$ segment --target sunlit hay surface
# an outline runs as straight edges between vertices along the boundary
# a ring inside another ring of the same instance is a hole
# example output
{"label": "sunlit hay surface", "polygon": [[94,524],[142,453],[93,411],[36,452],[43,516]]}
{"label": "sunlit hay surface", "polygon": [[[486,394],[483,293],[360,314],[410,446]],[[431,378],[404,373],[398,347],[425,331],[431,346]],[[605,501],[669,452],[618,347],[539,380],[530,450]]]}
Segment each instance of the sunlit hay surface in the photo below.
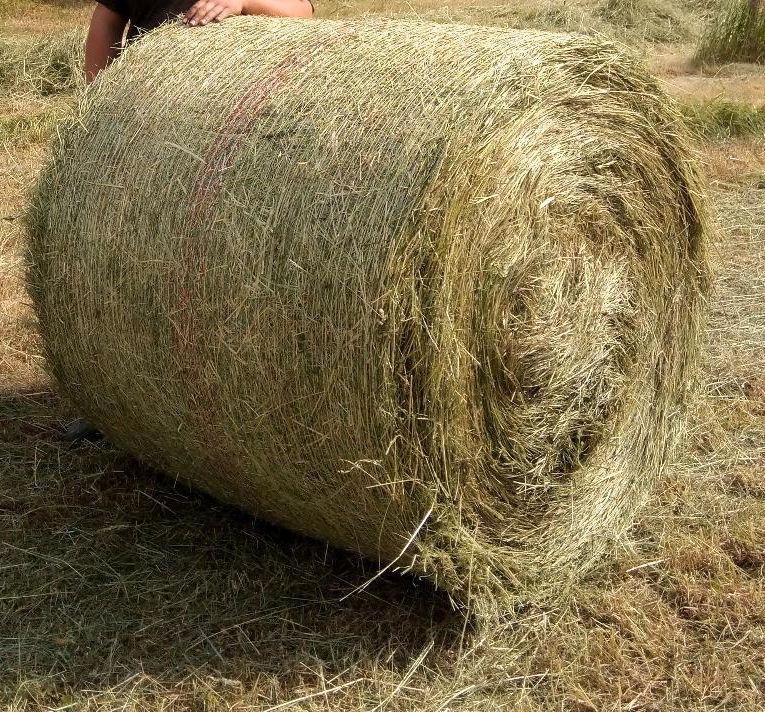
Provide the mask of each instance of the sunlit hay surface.
{"label": "sunlit hay surface", "polygon": [[3,94],[47,96],[82,90],[84,84],[82,68],[84,52],[84,33],[79,30],[40,37],[6,36],[0,35],[0,90]]}
{"label": "sunlit hay surface", "polygon": [[249,18],[193,32],[171,25],[132,46],[86,97],[78,123],[65,133],[30,209],[30,285],[53,372],[74,404],[116,443],[154,465],[216,496],[285,526],[430,578],[480,614],[509,607],[525,585],[554,588],[590,567],[624,530],[673,452],[694,380],[705,268],[705,222],[679,116],[651,78],[609,44],[582,37],[414,22],[283,21]]}
{"label": "sunlit hay surface", "polygon": [[765,4],[760,0],[722,0],[709,22],[701,38],[696,54],[696,60],[700,62],[721,62],[742,61],[761,62],[765,61]]}

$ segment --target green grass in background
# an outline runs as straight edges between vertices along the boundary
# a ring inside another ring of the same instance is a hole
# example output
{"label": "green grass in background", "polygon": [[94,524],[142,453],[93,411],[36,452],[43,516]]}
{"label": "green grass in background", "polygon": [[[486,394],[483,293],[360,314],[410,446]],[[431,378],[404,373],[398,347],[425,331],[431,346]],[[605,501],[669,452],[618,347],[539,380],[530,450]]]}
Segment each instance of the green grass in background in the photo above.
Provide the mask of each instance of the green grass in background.
{"label": "green grass in background", "polygon": [[765,140],[765,106],[757,106],[725,99],[687,101],[681,105],[682,111],[692,129],[703,137],[709,139],[719,139],[753,137],[761,136]]}
{"label": "green grass in background", "polygon": [[765,62],[765,0],[723,0],[713,12],[699,43],[695,58],[700,63],[710,62],[714,63],[740,61],[755,62]]}

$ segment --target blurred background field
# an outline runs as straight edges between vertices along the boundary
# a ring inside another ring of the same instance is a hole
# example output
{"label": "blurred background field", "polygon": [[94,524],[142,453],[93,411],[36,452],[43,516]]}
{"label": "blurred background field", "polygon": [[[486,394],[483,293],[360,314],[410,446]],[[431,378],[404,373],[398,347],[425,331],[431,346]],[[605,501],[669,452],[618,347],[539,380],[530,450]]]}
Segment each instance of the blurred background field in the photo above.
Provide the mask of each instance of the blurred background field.
{"label": "blurred background field", "polygon": [[496,629],[477,636],[430,585],[391,573],[361,592],[345,597],[375,572],[355,557],[265,525],[155,475],[103,442],[71,451],[58,442],[59,431],[75,414],[51,391],[22,280],[23,214],[26,194],[45,158],[47,142],[59,119],[70,114],[82,85],[79,70],[83,34],[91,8],[90,2],[5,0],[0,10],[0,551],[0,708],[16,711],[45,709],[122,710],[466,710],[761,710],[765,702],[765,278],[765,70],[756,51],[740,52],[737,42],[709,38],[733,13],[728,3],[675,0],[521,0],[511,3],[429,0],[316,3],[320,17],[345,17],[368,13],[604,34],[641,54],[680,103],[698,140],[718,230],[713,250],[715,288],[711,298],[703,393],[684,458],[667,476],[620,552],[579,585],[572,600],[556,608],[530,605],[513,613]]}

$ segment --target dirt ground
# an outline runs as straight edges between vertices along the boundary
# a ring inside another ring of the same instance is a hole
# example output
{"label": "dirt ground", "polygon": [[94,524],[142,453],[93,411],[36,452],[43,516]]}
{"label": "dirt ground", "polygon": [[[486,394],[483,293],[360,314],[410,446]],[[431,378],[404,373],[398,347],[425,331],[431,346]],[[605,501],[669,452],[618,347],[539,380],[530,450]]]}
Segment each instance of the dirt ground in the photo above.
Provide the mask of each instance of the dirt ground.
{"label": "dirt ground", "polygon": [[[39,116],[68,111],[71,97],[0,93],[0,710],[214,710],[371,711],[736,710],[765,710],[765,224],[765,129],[700,145],[718,231],[712,246],[715,284],[711,299],[703,389],[684,456],[667,475],[618,553],[578,585],[572,601],[557,608],[531,605],[510,615],[494,629],[477,634],[429,584],[393,574],[382,576],[359,594],[345,596],[375,572],[356,557],[271,527],[166,480],[104,442],[69,450],[58,439],[62,427],[75,413],[55,393],[47,376],[23,279],[23,215],[26,196],[45,158],[50,128],[41,127]],[[319,13],[329,17],[374,12],[605,33],[643,53],[670,92],[681,101],[727,100],[754,107],[765,106],[765,67],[741,64],[699,69],[689,59],[705,18],[694,2],[637,0],[550,3],[526,0],[511,4],[414,0],[407,2],[318,2]],[[0,11],[0,37],[38,38],[84,26],[90,3],[10,0]]]}

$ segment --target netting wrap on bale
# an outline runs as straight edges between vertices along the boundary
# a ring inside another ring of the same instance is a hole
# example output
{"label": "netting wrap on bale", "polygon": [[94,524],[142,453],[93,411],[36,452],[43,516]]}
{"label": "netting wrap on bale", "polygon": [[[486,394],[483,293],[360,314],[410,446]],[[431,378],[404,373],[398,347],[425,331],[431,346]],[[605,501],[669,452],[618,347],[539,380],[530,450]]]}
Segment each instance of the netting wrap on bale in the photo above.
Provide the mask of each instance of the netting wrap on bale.
{"label": "netting wrap on bale", "polygon": [[273,20],[246,18],[198,30],[169,25],[135,43],[86,95],[78,122],[64,133],[30,210],[30,284],[53,372],[75,404],[116,443],[163,470],[268,520],[428,577],[476,612],[502,609],[526,584],[557,582],[587,568],[624,529],[672,454],[692,384],[705,277],[704,230],[696,180],[677,114],[651,78],[613,46],[591,38],[418,22]]}

